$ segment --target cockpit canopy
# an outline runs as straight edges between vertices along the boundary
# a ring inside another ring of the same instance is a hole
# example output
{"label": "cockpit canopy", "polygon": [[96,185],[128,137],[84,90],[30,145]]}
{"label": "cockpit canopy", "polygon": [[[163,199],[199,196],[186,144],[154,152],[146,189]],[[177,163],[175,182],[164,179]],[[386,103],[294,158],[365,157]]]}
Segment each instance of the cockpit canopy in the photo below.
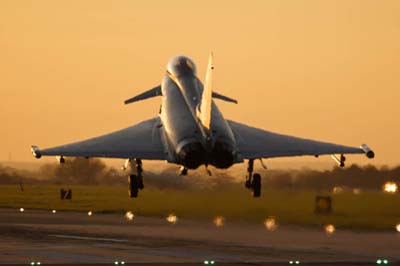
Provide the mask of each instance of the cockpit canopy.
{"label": "cockpit canopy", "polygon": [[197,70],[195,65],[193,61],[189,58],[185,56],[176,56],[170,60],[167,66],[167,71],[171,74],[177,78],[181,76],[187,76],[191,75],[196,76],[197,74]]}

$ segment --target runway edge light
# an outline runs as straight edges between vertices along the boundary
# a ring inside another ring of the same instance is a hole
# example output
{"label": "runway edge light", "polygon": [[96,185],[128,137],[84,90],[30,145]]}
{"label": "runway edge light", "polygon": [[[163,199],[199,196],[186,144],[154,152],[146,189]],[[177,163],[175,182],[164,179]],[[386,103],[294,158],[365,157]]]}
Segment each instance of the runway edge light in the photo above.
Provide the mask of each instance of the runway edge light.
{"label": "runway edge light", "polygon": [[381,265],[382,264],[386,265],[390,262],[386,259],[379,259],[376,261],[376,265],[377,264]]}

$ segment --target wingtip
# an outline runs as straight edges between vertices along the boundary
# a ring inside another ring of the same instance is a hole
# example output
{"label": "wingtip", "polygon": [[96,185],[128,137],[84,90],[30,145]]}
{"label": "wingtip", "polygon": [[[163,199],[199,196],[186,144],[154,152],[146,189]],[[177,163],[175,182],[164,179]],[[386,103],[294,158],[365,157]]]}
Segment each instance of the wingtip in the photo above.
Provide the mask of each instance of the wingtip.
{"label": "wingtip", "polygon": [[361,144],[360,147],[364,152],[366,156],[370,159],[374,158],[375,156],[375,154],[373,150],[366,144]]}
{"label": "wingtip", "polygon": [[32,145],[31,147],[31,151],[34,157],[38,159],[41,158],[41,153],[39,148],[37,147],[39,146]]}

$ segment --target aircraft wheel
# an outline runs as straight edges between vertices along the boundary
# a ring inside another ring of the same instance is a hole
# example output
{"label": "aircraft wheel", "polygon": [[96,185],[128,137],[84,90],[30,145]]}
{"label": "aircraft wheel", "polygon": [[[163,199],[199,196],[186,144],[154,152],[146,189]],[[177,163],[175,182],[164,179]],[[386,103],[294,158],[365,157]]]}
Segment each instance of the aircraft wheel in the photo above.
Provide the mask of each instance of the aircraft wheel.
{"label": "aircraft wheel", "polygon": [[135,175],[129,175],[129,180],[128,178],[129,184],[129,189],[128,193],[130,198],[134,198],[138,197],[138,177]]}
{"label": "aircraft wheel", "polygon": [[253,192],[253,197],[260,197],[261,195],[261,178],[260,174],[256,173],[253,176],[252,184]]}
{"label": "aircraft wheel", "polygon": [[144,189],[144,187],[143,176],[139,176],[138,179],[138,187],[140,190]]}

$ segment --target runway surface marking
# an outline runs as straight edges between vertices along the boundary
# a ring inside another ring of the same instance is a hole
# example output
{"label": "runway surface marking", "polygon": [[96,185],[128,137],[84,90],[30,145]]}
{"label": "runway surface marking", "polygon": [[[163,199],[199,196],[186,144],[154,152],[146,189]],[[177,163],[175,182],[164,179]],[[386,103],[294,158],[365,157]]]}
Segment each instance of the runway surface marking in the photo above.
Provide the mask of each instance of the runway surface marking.
{"label": "runway surface marking", "polygon": [[126,239],[119,239],[107,238],[89,237],[82,236],[68,235],[57,235],[52,234],[48,235],[51,236],[59,238],[73,239],[86,240],[104,241],[109,242],[115,242],[119,243],[128,242],[128,240]]}

